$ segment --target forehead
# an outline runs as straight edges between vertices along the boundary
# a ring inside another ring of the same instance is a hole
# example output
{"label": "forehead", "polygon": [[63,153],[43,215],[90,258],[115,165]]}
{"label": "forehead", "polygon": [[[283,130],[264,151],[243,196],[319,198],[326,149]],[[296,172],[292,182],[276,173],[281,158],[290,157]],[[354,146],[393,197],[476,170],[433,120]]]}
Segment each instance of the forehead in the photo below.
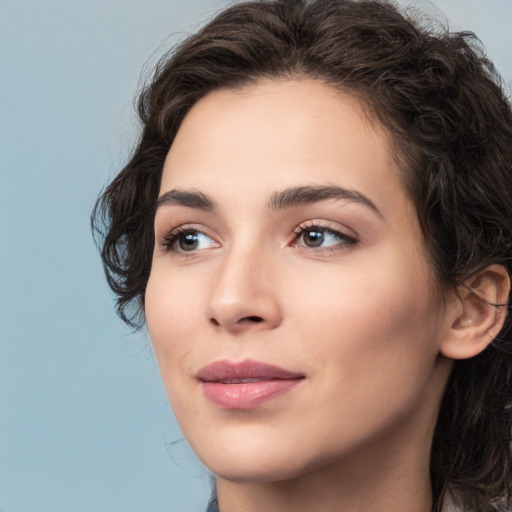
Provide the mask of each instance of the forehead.
{"label": "forehead", "polygon": [[376,121],[369,118],[366,111],[356,99],[319,81],[302,79],[265,81],[237,90],[221,90],[210,93],[195,104],[183,121],[165,162],[161,186],[161,193],[174,188],[196,188],[209,194],[245,197],[268,196],[269,192],[292,186],[334,184],[349,189],[356,189],[388,204],[404,201],[405,191],[399,178],[399,169],[394,159],[389,133]]}

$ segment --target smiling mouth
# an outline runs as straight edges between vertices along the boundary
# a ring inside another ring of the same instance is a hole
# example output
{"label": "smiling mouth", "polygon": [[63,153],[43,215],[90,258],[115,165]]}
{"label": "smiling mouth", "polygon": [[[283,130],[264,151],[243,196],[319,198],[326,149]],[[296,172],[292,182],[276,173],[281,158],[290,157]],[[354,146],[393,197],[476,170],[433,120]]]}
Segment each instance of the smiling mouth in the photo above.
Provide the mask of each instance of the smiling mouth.
{"label": "smiling mouth", "polygon": [[196,378],[200,381],[205,397],[215,405],[224,409],[251,409],[259,406],[291,390],[304,380],[306,376],[285,369],[257,361],[247,359],[237,363],[226,360],[217,361],[206,366],[199,371]]}

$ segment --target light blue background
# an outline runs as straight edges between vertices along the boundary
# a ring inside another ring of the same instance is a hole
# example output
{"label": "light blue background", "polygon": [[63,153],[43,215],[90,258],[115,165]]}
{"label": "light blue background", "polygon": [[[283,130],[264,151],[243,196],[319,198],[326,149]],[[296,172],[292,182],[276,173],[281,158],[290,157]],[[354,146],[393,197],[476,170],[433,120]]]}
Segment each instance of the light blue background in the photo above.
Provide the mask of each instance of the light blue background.
{"label": "light blue background", "polygon": [[[105,284],[99,259],[90,235],[88,217],[99,189],[120,169],[136,136],[132,100],[137,87],[139,72],[148,58],[153,62],[168,46],[225,5],[226,1],[59,0],[0,0],[0,471],[0,512],[201,512],[209,495],[209,478],[184,443],[172,417],[147,337],[143,334],[131,335],[113,313],[113,298]],[[512,83],[512,0],[439,0],[434,4],[447,14],[452,30],[472,29],[480,36],[508,83]],[[428,12],[440,14],[431,4]]]}

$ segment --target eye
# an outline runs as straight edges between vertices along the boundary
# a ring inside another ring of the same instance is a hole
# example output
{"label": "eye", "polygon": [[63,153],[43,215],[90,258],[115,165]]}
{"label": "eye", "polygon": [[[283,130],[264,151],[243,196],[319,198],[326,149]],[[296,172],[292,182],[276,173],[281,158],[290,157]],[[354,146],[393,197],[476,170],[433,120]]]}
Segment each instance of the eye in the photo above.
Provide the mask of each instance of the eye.
{"label": "eye", "polygon": [[167,250],[182,253],[202,250],[217,246],[218,244],[207,235],[198,230],[183,228],[179,228],[166,235],[163,240],[162,244]]}
{"label": "eye", "polygon": [[316,229],[310,229],[303,232],[301,239],[304,245],[310,247],[315,247],[335,245],[340,241],[334,234],[322,230]]}
{"label": "eye", "polygon": [[316,249],[326,248],[333,249],[342,246],[353,246],[357,243],[356,239],[340,231],[330,228],[321,226],[311,225],[309,226],[299,226],[295,232],[296,238],[295,246]]}

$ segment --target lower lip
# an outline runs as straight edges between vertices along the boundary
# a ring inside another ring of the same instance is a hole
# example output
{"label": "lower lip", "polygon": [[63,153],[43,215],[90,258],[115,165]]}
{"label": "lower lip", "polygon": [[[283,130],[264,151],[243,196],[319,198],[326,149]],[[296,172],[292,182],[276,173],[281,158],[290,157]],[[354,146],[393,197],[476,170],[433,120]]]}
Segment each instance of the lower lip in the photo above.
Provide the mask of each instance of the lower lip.
{"label": "lower lip", "polygon": [[202,387],[206,398],[219,407],[226,409],[251,409],[259,406],[289,391],[298,385],[303,379],[281,379],[279,380],[273,380],[244,383],[228,384],[217,382],[203,382]]}

